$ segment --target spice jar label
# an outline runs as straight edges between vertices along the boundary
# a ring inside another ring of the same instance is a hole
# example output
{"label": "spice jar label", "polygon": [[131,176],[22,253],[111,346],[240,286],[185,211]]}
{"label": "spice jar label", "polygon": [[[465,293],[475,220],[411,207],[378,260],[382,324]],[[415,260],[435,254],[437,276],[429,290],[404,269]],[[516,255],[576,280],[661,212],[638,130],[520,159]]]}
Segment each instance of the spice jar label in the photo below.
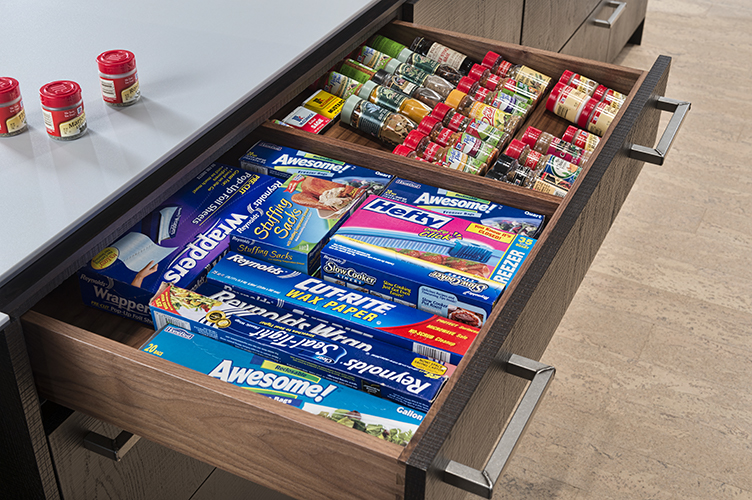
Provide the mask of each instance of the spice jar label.
{"label": "spice jar label", "polygon": [[394,112],[398,112],[401,105],[408,97],[402,93],[386,87],[379,86],[375,88],[376,97],[375,95],[376,104]]}
{"label": "spice jar label", "polygon": [[323,90],[328,92],[343,99],[345,99],[358,93],[363,84],[342,74],[335,72],[330,72],[326,82],[323,86]]}
{"label": "spice jar label", "polygon": [[466,56],[438,43],[433,43],[426,55],[428,58],[447,65],[455,69],[459,69]]}
{"label": "spice jar label", "polygon": [[447,145],[450,138],[454,132],[452,129],[447,128],[443,128],[438,134],[435,141],[443,146]]}
{"label": "spice jar label", "polygon": [[574,182],[581,170],[581,168],[567,161],[557,157],[550,156],[540,172],[551,174],[557,178],[565,181],[570,184]]}
{"label": "spice jar label", "polygon": [[440,145],[434,142],[429,142],[424,151],[423,158],[427,161],[432,163],[438,160],[437,156],[441,149]]}
{"label": "spice jar label", "polygon": [[368,46],[362,46],[356,56],[356,60],[367,66],[377,70],[384,68],[392,58],[391,57]]}
{"label": "spice jar label", "polygon": [[477,158],[483,144],[481,140],[467,133],[463,133],[455,148],[467,154],[472,157],[484,162],[489,156],[484,154],[485,158]]}
{"label": "spice jar label", "polygon": [[395,75],[399,75],[412,82],[418,85],[422,85],[424,81],[428,78],[429,74],[411,65],[403,63],[398,66],[395,72]]}
{"label": "spice jar label", "polygon": [[562,89],[556,101],[554,109],[555,114],[563,118],[572,122],[575,120],[581,105],[587,101],[588,96],[572,87],[567,86]]}
{"label": "spice jar label", "polygon": [[378,137],[380,129],[388,117],[391,113],[390,111],[372,103],[368,102],[362,102],[360,109],[360,115],[357,122],[356,127],[362,131]]}
{"label": "spice jar label", "polygon": [[420,69],[429,73],[433,74],[440,65],[440,63],[428,57],[415,53],[413,53],[407,61],[407,62]]}
{"label": "spice jar label", "polygon": [[63,137],[67,137],[74,136],[82,132],[86,125],[85,112],[81,109],[80,115],[68,121],[62,122],[59,124],[60,136]]}
{"label": "spice jar label", "polygon": [[393,76],[390,83],[389,88],[396,88],[401,92],[407,95],[412,95],[415,90],[419,87],[415,84],[399,76]]}
{"label": "spice jar label", "polygon": [[596,107],[590,119],[587,124],[587,130],[592,133],[602,137],[613,120],[616,112],[614,108],[604,102],[600,102]]}
{"label": "spice jar label", "polygon": [[536,89],[539,94],[543,92],[550,81],[551,78],[526,66],[522,66],[519,70],[516,77],[517,81],[535,89]]}
{"label": "spice jar label", "polygon": [[511,115],[500,110],[476,101],[472,106],[469,113],[469,117],[482,121],[499,129],[505,129],[510,120]]}
{"label": "spice jar label", "polygon": [[16,131],[21,129],[26,126],[25,110],[21,106],[21,111],[7,119],[5,123],[5,129],[4,131],[0,125],[0,133],[12,133]]}
{"label": "spice jar label", "polygon": [[128,103],[140,97],[139,88],[139,83],[136,75],[136,80],[134,84],[126,88],[121,91],[122,103]]}
{"label": "spice jar label", "polygon": [[501,132],[488,124],[478,121],[472,121],[467,128],[467,132],[475,136],[494,147],[497,147],[502,137]]}

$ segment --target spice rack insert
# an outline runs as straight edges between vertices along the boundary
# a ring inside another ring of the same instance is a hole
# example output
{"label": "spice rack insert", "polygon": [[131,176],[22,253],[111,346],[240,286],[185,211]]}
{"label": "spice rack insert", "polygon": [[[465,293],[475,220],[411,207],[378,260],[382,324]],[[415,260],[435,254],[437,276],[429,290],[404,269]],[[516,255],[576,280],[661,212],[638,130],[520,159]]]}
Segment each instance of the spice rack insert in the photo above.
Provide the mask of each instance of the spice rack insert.
{"label": "spice rack insert", "polygon": [[[614,153],[628,137],[645,143],[655,140],[660,112],[647,106],[650,95],[664,92],[669,68],[663,59],[649,73],[397,22],[384,27],[381,33],[405,44],[419,33],[480,59],[490,49],[511,61],[535,68],[555,78],[567,68],[595,79],[630,96],[570,193],[563,199],[394,155],[372,139],[340,125],[339,133],[319,136],[265,123],[229,148],[220,161],[235,162],[259,138],[545,214],[549,220],[531,255],[500,300],[478,338],[439,397],[409,444],[404,448],[283,405],[137,350],[153,331],[143,325],[85,307],[78,295],[75,275],[24,315],[23,325],[38,389],[42,396],[105,421],[240,476],[291,495],[308,498],[393,498],[422,491],[430,499],[435,488],[452,488],[426,471],[443,455],[475,467],[487,457],[526,384],[495,366],[493,359],[507,352],[539,360],[639,170],[640,163]],[[569,125],[539,106],[525,123],[557,134]],[[626,120],[627,131],[611,137],[621,119]],[[608,184],[608,189],[594,190],[592,183]],[[566,237],[571,228],[578,236]]]}

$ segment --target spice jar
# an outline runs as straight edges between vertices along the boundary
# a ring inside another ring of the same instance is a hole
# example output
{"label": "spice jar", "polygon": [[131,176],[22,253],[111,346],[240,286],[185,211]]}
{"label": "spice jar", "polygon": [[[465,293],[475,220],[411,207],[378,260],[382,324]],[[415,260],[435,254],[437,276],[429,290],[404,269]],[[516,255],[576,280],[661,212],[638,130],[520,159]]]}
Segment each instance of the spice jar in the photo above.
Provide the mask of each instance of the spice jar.
{"label": "spice jar", "polygon": [[419,86],[424,86],[436,92],[445,98],[454,87],[451,83],[436,75],[432,75],[413,66],[405,63],[401,63],[395,59],[388,64],[384,70],[395,75],[400,76],[414,83]]}
{"label": "spice jar", "polygon": [[444,102],[455,109],[460,113],[470,118],[479,120],[489,124],[501,130],[509,132],[513,134],[518,129],[522,122],[522,117],[510,114],[481,102],[476,101],[458,90],[453,90]]}
{"label": "spice jar", "polygon": [[462,152],[448,146],[442,146],[439,144],[431,141],[429,137],[416,130],[412,130],[408,135],[403,144],[408,147],[414,149],[418,156],[429,162],[441,165],[449,168],[474,174],[478,174],[485,171],[486,165]]}
{"label": "spice jar", "polygon": [[507,94],[502,92],[497,92],[492,94],[492,99],[489,101],[484,101],[488,104],[505,112],[520,116],[524,118],[533,109],[527,101],[527,100],[520,98],[519,100],[516,96]]}
{"label": "spice jar", "polygon": [[620,108],[627,96],[606,87],[593,80],[568,70],[565,70],[559,80],[560,82],[577,89],[596,99],[598,101],[605,101],[610,105],[618,109]]}
{"label": "spice jar", "polygon": [[409,48],[417,53],[439,62],[446,64],[457,70],[463,75],[467,75],[472,66],[475,62],[466,55],[445,46],[422,37],[416,37]]}
{"label": "spice jar", "polygon": [[498,92],[507,94],[516,97],[517,99],[526,101],[532,107],[538,100],[542,94],[535,88],[509,78],[504,78],[501,83],[500,90]]}
{"label": "spice jar", "polygon": [[105,103],[117,107],[123,107],[135,104],[140,97],[140,89],[137,70],[135,56],[132,52],[125,50],[110,50],[100,54],[97,58],[102,96]]}
{"label": "spice jar", "polygon": [[503,149],[511,139],[511,134],[497,129],[489,124],[476,120],[472,120],[457,112],[444,102],[437,105],[429,116],[439,119],[444,126],[456,132],[466,132],[482,140],[488,144],[499,149]]}
{"label": "spice jar", "polygon": [[402,62],[412,65],[430,74],[436,75],[446,80],[456,86],[462,76],[458,71],[446,64],[442,64],[427,57],[416,53],[406,48],[398,55],[397,59]]}
{"label": "spice jar", "polygon": [[407,136],[417,125],[410,119],[355,96],[351,96],[346,100],[342,110],[341,119],[352,126],[381,140],[395,146],[402,143]]}
{"label": "spice jar", "polygon": [[364,65],[359,62],[352,59],[346,59],[340,64],[338,72],[345,76],[346,76],[361,83],[365,83],[371,79],[375,74],[377,70],[375,70]]}
{"label": "spice jar", "polygon": [[544,155],[549,154],[563,159],[580,166],[585,166],[590,157],[590,152],[584,150],[574,145],[543,131],[531,126],[525,132],[521,138],[521,142],[528,145],[535,151]]}
{"label": "spice jar", "polygon": [[374,35],[368,42],[368,46],[372,47],[377,50],[394,58],[398,58],[403,51],[408,48],[404,45],[381,35]]}
{"label": "spice jar", "polygon": [[535,151],[531,150],[529,146],[518,140],[512,140],[505,153],[507,155],[517,159],[522,164],[530,168],[536,172],[536,176],[561,188],[568,190],[581,172],[582,168],[567,161],[549,154],[543,155]]}
{"label": "spice jar", "polygon": [[532,90],[535,89],[535,92],[539,95],[543,94],[551,81],[551,77],[550,77],[524,65],[514,65],[506,72],[506,78],[510,78],[521,84],[525,85]]}
{"label": "spice jar", "polygon": [[452,147],[482,162],[488,166],[492,165],[495,161],[499,153],[498,149],[484,142],[476,136],[463,132],[457,132],[445,127],[438,119],[428,116],[421,121],[418,126],[417,131],[428,136],[430,140],[437,143],[442,146]]}
{"label": "spice jar", "polygon": [[455,131],[464,131],[472,120],[465,116],[459,113],[447,104],[442,102],[435,106],[430,116],[442,121],[443,125]]}
{"label": "spice jar", "polygon": [[495,91],[501,82],[500,78],[492,74],[490,70],[481,65],[475,64],[471,69],[468,75],[471,79],[479,82],[480,86],[485,88],[491,91]]}
{"label": "spice jar", "polygon": [[507,68],[503,70],[502,65],[505,61],[500,55],[492,51],[488,51],[481,62],[481,66],[488,68],[492,74],[500,77],[501,78],[505,76],[506,71],[511,65],[507,63]]}
{"label": "spice jar", "polygon": [[379,70],[384,68],[388,62],[392,60],[392,57],[368,46],[363,45],[353,53],[353,59],[375,70]]}
{"label": "spice jar", "polygon": [[343,99],[346,99],[352,95],[357,95],[363,85],[362,83],[336,72],[329,72],[314,85],[321,88],[327,92]]}
{"label": "spice jar", "polygon": [[578,124],[581,113],[588,101],[593,101],[590,106],[594,106],[595,101],[586,94],[574,88],[559,82],[554,86],[546,103],[546,109],[567,120],[573,123]]}
{"label": "spice jar", "polygon": [[586,131],[579,129],[574,126],[569,126],[562,136],[562,140],[570,143],[584,150],[592,152],[597,146],[600,140],[599,137]]}
{"label": "spice jar", "polygon": [[365,83],[358,95],[361,99],[367,100],[387,110],[402,114],[417,123],[427,116],[431,112],[431,108],[418,100],[410,98],[406,95],[398,91],[378,85],[373,80]]}
{"label": "spice jar", "polygon": [[57,140],[75,140],[83,135],[87,127],[80,86],[72,81],[55,81],[40,87],[40,97],[46,130],[50,137]]}
{"label": "spice jar", "polygon": [[419,86],[399,76],[393,75],[383,70],[379,70],[374,76],[371,81],[379,85],[399,91],[425,104],[431,108],[433,108],[439,103],[443,101],[442,96],[428,88]]}
{"label": "spice jar", "polygon": [[588,102],[584,105],[577,119],[577,125],[598,136],[602,137],[616,116],[617,110],[604,101],[598,102],[593,98],[589,98]]}
{"label": "spice jar", "polygon": [[27,127],[25,112],[18,82],[16,79],[9,77],[0,77],[0,137],[6,137],[16,135],[22,133]]}
{"label": "spice jar", "polygon": [[517,160],[507,155],[501,154],[498,159],[495,165],[486,173],[486,177],[522,187],[529,187],[535,183],[536,177],[533,171],[529,168],[519,164]]}
{"label": "spice jar", "polygon": [[599,101],[604,102],[617,110],[620,108],[626,99],[625,95],[615,91],[602,85],[594,90],[593,98]]}
{"label": "spice jar", "polygon": [[478,82],[468,77],[463,77],[457,85],[457,90],[467,94],[474,100],[486,103],[492,102],[493,98],[493,93],[487,89],[480,86]]}
{"label": "spice jar", "polygon": [[425,161],[417,155],[414,149],[409,148],[408,146],[402,145],[398,145],[392,152],[397,155],[403,156],[411,159],[415,159],[421,161]]}

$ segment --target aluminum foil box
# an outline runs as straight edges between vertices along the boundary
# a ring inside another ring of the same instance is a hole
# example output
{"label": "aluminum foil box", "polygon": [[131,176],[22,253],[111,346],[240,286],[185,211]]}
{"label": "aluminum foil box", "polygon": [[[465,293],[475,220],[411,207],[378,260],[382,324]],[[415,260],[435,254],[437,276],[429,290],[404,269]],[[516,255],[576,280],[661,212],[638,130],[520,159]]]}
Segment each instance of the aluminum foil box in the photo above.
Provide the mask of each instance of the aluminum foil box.
{"label": "aluminum foil box", "polygon": [[159,206],[116,241],[97,254],[78,274],[83,301],[88,305],[146,323],[152,324],[147,302],[164,281],[189,289],[202,280],[210,267],[228,248],[230,230],[259,216],[249,210],[249,202],[280,183],[278,179],[251,173],[238,168],[220,164],[213,164]]}
{"label": "aluminum foil box", "polygon": [[268,303],[288,309],[303,309],[309,315],[337,324],[346,323],[354,330],[368,337],[451,364],[457,365],[478,334],[477,328],[403,305],[325,282],[307,275],[230,252],[209,273],[203,289],[216,293],[223,290],[230,291],[237,296]]}
{"label": "aluminum foil box", "polygon": [[168,324],[145,343],[141,350],[220,380],[257,393],[315,415],[334,420],[341,424],[403,446],[407,444],[424,417],[424,413],[347,387],[295,368],[277,363],[198,334]]}
{"label": "aluminum foil box", "polygon": [[272,361],[294,367],[343,385],[405,405],[420,411],[427,411],[448,377],[449,368],[423,356],[396,349],[388,357],[373,355],[363,350],[308,333],[282,328],[272,328],[257,323],[247,316],[233,313],[226,304],[190,291],[167,285],[149,303],[155,326],[161,328],[169,324],[224,342]]}

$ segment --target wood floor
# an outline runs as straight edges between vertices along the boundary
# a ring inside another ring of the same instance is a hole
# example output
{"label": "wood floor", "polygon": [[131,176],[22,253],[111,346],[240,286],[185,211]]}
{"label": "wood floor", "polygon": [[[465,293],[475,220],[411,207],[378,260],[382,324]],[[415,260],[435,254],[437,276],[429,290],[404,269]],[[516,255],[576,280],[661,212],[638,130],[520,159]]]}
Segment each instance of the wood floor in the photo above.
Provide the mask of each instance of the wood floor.
{"label": "wood floor", "polygon": [[752,3],[748,0],[709,1],[649,0],[642,46],[627,46],[615,63],[647,70],[659,53],[673,57],[667,97],[691,101],[693,106],[663,167],[646,165],[541,361],[557,367],[556,379],[497,489],[496,499],[752,499],[752,208],[752,64]]}

